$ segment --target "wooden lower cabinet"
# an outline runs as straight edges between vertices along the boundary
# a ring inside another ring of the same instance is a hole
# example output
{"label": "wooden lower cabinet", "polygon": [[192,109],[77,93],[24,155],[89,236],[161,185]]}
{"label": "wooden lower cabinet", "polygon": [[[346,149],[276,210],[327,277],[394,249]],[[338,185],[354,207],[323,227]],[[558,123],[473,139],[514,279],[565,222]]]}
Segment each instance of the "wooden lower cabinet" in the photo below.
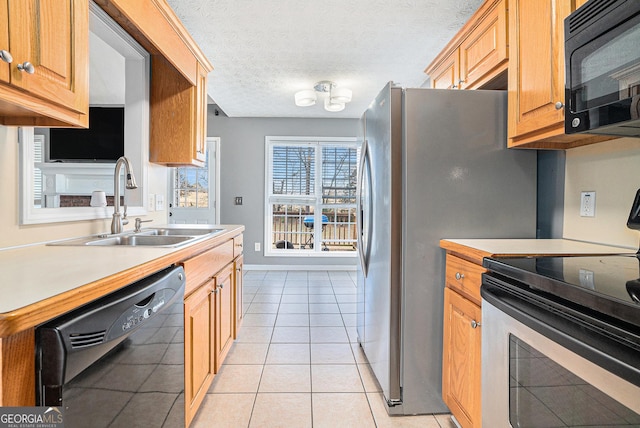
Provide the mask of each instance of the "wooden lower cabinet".
{"label": "wooden lower cabinet", "polygon": [[239,250],[234,253],[234,241],[241,241],[243,236],[239,236],[181,262],[186,272],[187,291],[184,302],[185,334],[185,426],[189,426],[196,414],[214,379],[239,332],[238,307],[242,305],[242,255]]}
{"label": "wooden lower cabinet", "polygon": [[445,288],[444,307],[443,371],[443,399],[460,424],[464,428],[481,426],[481,307],[449,288]]}
{"label": "wooden lower cabinet", "polygon": [[480,265],[448,252],[446,259],[445,287],[444,292],[443,349],[443,399],[456,419],[463,428],[481,427],[481,302],[480,289],[484,268]]}
{"label": "wooden lower cabinet", "polygon": [[215,349],[214,345],[215,337],[214,325],[216,305],[214,291],[216,287],[215,279],[211,279],[186,298],[184,303],[185,323],[185,427],[189,425],[203,400],[212,381],[215,373]]}
{"label": "wooden lower cabinet", "polygon": [[236,286],[235,294],[236,300],[235,307],[236,319],[234,333],[234,339],[237,338],[240,329],[243,321],[244,316],[243,301],[243,255],[237,257],[235,261],[235,288]]}
{"label": "wooden lower cabinet", "polygon": [[234,306],[235,302],[234,295],[234,264],[231,263],[215,276],[216,287],[215,296],[215,317],[214,321],[215,327],[215,372],[217,373],[233,342],[234,338],[235,313]]}

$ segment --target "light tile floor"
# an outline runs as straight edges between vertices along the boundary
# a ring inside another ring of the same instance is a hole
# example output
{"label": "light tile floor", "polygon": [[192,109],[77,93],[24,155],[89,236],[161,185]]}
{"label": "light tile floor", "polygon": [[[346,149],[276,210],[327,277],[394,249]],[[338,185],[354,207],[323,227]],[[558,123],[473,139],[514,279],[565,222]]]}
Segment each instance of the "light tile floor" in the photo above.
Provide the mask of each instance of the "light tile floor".
{"label": "light tile floor", "polygon": [[448,415],[388,416],[383,403],[380,388],[372,374],[356,339],[355,272],[331,271],[247,271],[244,276],[245,317],[240,333],[216,377],[192,425],[196,428],[213,427],[249,428],[301,427],[327,428],[394,427],[455,428]]}

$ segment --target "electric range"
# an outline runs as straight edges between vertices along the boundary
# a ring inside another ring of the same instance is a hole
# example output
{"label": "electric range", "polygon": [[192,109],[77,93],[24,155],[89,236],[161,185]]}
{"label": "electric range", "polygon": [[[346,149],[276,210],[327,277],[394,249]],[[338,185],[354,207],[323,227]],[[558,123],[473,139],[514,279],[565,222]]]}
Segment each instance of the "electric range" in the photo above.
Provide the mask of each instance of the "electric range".
{"label": "electric range", "polygon": [[618,255],[534,257],[514,258],[486,258],[483,265],[491,272],[514,280],[531,293],[544,297],[558,305],[567,305],[571,308],[580,309],[595,316],[604,316],[640,327],[640,258],[635,254],[622,254]]}

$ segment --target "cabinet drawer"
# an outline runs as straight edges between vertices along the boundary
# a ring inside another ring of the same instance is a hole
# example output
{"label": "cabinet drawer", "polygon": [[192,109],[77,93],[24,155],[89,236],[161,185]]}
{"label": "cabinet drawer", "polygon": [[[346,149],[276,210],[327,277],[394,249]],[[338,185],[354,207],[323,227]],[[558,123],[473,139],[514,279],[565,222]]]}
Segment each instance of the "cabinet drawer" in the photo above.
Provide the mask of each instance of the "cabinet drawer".
{"label": "cabinet drawer", "polygon": [[483,267],[467,261],[452,255],[447,255],[446,260],[446,286],[457,291],[475,303],[479,305],[481,304],[480,290],[482,273],[486,271]]}
{"label": "cabinet drawer", "polygon": [[234,249],[233,239],[182,262],[186,275],[186,282],[185,295],[187,295],[197,288],[201,284],[212,277],[229,263],[233,259]]}
{"label": "cabinet drawer", "polygon": [[233,238],[234,246],[234,258],[239,256],[239,255],[243,254],[243,235],[239,235]]}

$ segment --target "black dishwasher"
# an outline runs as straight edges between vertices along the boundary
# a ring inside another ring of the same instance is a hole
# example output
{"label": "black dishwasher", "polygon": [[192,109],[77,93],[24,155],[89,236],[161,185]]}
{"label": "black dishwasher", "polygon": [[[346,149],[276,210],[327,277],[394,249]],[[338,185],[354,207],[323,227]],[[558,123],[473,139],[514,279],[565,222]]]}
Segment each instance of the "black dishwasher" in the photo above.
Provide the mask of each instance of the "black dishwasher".
{"label": "black dishwasher", "polygon": [[184,328],[183,305],[185,275],[182,267],[170,267],[101,298],[36,328],[36,400],[38,405],[63,407],[65,427],[133,427],[137,426],[168,427],[184,426]]}

